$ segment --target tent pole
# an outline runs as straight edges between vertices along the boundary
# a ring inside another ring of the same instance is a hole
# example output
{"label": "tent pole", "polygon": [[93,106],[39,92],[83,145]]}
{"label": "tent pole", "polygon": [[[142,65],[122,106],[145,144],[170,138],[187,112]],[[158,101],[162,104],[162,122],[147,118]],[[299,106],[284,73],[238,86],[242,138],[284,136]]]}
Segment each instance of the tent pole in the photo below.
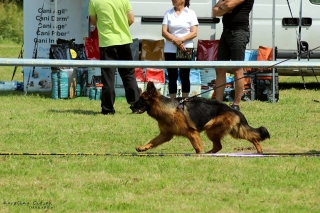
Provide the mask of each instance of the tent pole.
{"label": "tent pole", "polygon": [[[272,30],[272,47],[273,53],[272,51],[273,56],[273,60],[277,60],[275,58],[275,0],[273,0],[273,13]],[[276,68],[273,67],[272,72],[272,102],[275,102],[275,74]]]}

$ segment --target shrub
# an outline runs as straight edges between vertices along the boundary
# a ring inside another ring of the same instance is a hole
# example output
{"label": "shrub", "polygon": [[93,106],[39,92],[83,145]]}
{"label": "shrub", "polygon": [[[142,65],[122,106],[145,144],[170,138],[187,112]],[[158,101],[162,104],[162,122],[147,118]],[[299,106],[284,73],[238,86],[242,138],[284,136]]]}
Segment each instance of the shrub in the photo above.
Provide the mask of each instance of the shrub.
{"label": "shrub", "polygon": [[22,8],[15,3],[10,3],[7,1],[3,2],[0,2],[0,15],[1,13],[0,20],[0,41],[3,40],[11,40],[17,43],[22,43],[23,41],[23,8]]}

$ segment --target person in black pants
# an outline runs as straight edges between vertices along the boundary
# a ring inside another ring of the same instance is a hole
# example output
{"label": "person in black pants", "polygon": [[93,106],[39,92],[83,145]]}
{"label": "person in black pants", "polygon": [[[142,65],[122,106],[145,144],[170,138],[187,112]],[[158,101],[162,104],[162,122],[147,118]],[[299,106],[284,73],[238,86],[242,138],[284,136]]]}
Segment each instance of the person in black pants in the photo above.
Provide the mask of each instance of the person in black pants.
{"label": "person in black pants", "polygon": [[[168,87],[170,98],[176,98],[177,88],[178,72],[178,68],[167,68],[168,74],[168,83],[169,81]],[[189,96],[190,90],[190,68],[179,68],[180,77],[182,88],[181,86],[182,97],[184,98]],[[168,61],[179,61],[179,59],[176,59],[176,53],[165,53],[165,60]]]}
{"label": "person in black pants", "polygon": [[[194,48],[193,38],[197,36],[198,27],[199,23],[195,12],[189,8],[190,4],[190,0],[172,0],[173,8],[167,10],[164,16],[162,24],[162,35],[166,40],[164,51],[165,61],[177,61],[176,53],[178,48],[182,51],[186,51],[186,48]],[[168,83],[170,98],[176,98],[177,88],[178,72],[178,68],[167,68],[169,81]],[[190,80],[189,78],[190,68],[180,68],[180,76],[182,87],[182,97],[188,97],[190,90]]]}
{"label": "person in black pants", "polygon": [[[101,96],[101,102],[102,114],[114,114],[115,112],[114,108],[113,108],[116,96],[114,87],[115,77],[116,68],[102,68],[102,84],[103,84]],[[134,68],[118,68],[118,73],[119,73],[124,85],[126,99],[129,104],[133,114],[135,111],[132,106],[139,98],[139,91],[138,87],[134,73]],[[131,51],[130,44],[124,44],[126,45],[121,45],[106,47],[100,47],[100,60],[128,60],[126,61],[133,60]]]}
{"label": "person in black pants", "polygon": [[[99,46],[100,52],[100,60],[133,60],[130,43],[133,43],[130,32],[129,27],[134,21],[134,15],[132,11],[132,7],[129,0],[114,0],[110,1],[90,0],[88,10],[91,24],[97,27],[98,31]],[[101,68],[102,76],[102,83],[103,85],[101,95],[101,106],[102,110],[101,113],[105,115],[115,113],[114,105],[115,99],[115,88],[114,90],[116,68]],[[140,95],[134,72],[134,68],[118,68],[118,71],[123,82],[126,98],[131,110],[134,114],[133,104],[138,100]]]}
{"label": "person in black pants", "polygon": [[[252,9],[255,0],[219,0],[212,10],[213,17],[222,16],[223,30],[219,43],[217,58],[218,61],[244,61],[245,57],[245,50],[250,38],[249,25],[249,15]],[[243,94],[244,84],[244,78],[243,68],[232,68],[235,80],[235,97],[233,101],[230,106],[236,110],[240,110],[240,104],[241,98]],[[226,76],[227,68],[216,68],[216,99],[223,102],[223,96],[225,88],[226,80]]]}

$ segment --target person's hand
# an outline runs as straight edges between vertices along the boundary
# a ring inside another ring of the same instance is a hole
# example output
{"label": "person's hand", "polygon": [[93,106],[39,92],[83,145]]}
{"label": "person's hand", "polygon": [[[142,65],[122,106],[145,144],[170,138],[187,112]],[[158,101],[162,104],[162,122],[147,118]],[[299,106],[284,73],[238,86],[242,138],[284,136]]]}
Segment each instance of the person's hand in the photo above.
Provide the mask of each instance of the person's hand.
{"label": "person's hand", "polygon": [[176,39],[172,40],[173,44],[177,46],[178,48],[180,44],[184,42],[178,38],[174,38]]}
{"label": "person's hand", "polygon": [[183,42],[181,42],[178,46],[178,48],[182,49],[180,50],[186,51],[186,50],[185,46]]}

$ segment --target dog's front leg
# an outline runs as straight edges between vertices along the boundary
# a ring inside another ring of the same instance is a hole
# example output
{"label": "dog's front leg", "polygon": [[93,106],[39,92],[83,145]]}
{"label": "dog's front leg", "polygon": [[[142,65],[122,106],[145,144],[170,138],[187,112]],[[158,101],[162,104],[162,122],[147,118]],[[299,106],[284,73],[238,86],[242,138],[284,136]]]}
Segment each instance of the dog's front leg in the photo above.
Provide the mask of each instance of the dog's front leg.
{"label": "dog's front leg", "polygon": [[191,143],[197,154],[199,154],[203,152],[203,148],[201,138],[199,132],[195,131],[191,131],[187,136]]}
{"label": "dog's front leg", "polygon": [[136,151],[140,152],[149,150],[150,149],[158,146],[166,142],[170,141],[173,137],[173,135],[171,134],[163,133],[161,132],[158,136],[153,139],[148,143],[142,146],[138,146],[136,147]]}

